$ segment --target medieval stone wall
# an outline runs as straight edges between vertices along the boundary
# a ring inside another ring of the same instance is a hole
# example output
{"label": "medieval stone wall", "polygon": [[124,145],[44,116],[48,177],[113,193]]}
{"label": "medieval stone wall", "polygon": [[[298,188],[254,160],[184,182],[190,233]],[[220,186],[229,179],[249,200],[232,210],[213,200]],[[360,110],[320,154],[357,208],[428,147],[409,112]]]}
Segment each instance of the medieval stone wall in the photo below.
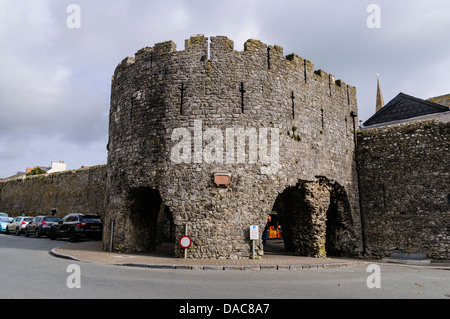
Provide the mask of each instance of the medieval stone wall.
{"label": "medieval stone wall", "polygon": [[450,174],[449,145],[450,122],[442,122],[435,120],[387,126],[361,130],[358,135],[358,158],[364,235],[367,254],[377,257],[391,256],[396,253],[415,253],[422,254],[429,258],[442,259],[450,259]]}
{"label": "medieval stone wall", "polygon": [[0,182],[0,211],[8,213],[9,216],[18,216],[23,213],[27,216],[50,215],[51,211],[56,209],[57,215],[62,217],[70,213],[95,213],[103,215],[104,211],[104,202],[106,178],[106,165],[101,165],[85,169],[73,170],[43,175],[37,175],[24,178],[18,178]]}
{"label": "medieval stone wall", "polygon": [[[282,226],[285,247],[297,255],[316,256],[359,256],[384,257],[397,253],[422,253],[431,258],[449,259],[450,236],[449,193],[449,123],[436,121],[418,122],[366,129],[358,132],[358,146],[355,150],[354,130],[357,117],[356,89],[315,68],[311,62],[295,54],[284,56],[282,47],[268,45],[256,40],[247,40],[242,51],[235,51],[233,42],[229,38],[196,36],[186,40],[184,51],[177,51],[174,43],[169,41],[139,50],[133,58],[125,58],[115,70],[112,81],[107,165],[78,170],[0,182],[0,210],[12,215],[45,215],[55,208],[59,216],[79,212],[100,213],[104,221],[103,248],[124,252],[153,250],[163,240],[175,241],[187,233],[192,238],[192,244],[187,253],[188,258],[248,258],[252,255],[249,234],[249,225],[258,225],[261,235],[271,210],[277,211]],[[230,181],[226,187],[215,184],[215,173]],[[262,240],[256,240],[256,255],[264,255]],[[184,256],[181,248],[175,244],[175,256]]]}
{"label": "medieval stone wall", "polygon": [[[174,43],[169,41],[139,50],[133,58],[125,58],[116,69],[112,79],[106,213],[105,221],[116,226],[112,249],[119,251],[136,251],[148,249],[141,237],[151,238],[152,227],[148,226],[165,204],[172,215],[177,239],[184,234],[186,224],[193,243],[188,252],[188,258],[247,258],[252,254],[248,231],[250,225],[258,225],[261,233],[277,196],[287,188],[324,178],[344,189],[352,232],[345,232],[346,249],[343,254],[356,255],[361,252],[360,221],[354,155],[353,124],[357,119],[356,89],[320,70],[315,70],[311,62],[295,54],[284,56],[282,46],[269,46],[257,40],[247,40],[243,52],[234,50],[234,42],[225,37],[212,37],[196,36],[186,40],[185,50],[177,51]],[[219,172],[231,174],[231,183],[226,187],[217,187],[214,183],[214,174]],[[108,248],[110,235],[107,226],[103,237],[104,246]],[[262,243],[257,242],[257,254],[263,254]],[[146,198],[153,198],[152,204],[145,205]],[[177,255],[183,254],[177,247]]]}

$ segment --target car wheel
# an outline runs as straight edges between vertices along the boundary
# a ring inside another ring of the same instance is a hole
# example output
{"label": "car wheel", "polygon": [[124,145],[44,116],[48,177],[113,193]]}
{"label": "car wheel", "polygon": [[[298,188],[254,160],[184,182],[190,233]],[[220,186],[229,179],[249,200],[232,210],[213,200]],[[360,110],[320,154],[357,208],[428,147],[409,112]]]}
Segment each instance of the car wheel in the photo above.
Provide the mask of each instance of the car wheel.
{"label": "car wheel", "polygon": [[15,235],[18,236],[20,235],[20,231],[18,227],[16,227],[15,231]]}
{"label": "car wheel", "polygon": [[25,229],[25,237],[29,237],[29,233],[27,229]]}
{"label": "car wheel", "polygon": [[39,228],[36,228],[35,233],[35,237],[38,238],[40,237],[40,233]]}
{"label": "car wheel", "polygon": [[6,234],[9,235],[10,234],[9,231],[8,227],[6,227]]}
{"label": "car wheel", "polygon": [[56,238],[56,236],[55,229],[51,229],[50,232],[49,236],[51,240],[55,240]]}
{"label": "car wheel", "polygon": [[75,242],[77,241],[77,237],[74,229],[72,227],[69,231],[69,241],[71,242]]}

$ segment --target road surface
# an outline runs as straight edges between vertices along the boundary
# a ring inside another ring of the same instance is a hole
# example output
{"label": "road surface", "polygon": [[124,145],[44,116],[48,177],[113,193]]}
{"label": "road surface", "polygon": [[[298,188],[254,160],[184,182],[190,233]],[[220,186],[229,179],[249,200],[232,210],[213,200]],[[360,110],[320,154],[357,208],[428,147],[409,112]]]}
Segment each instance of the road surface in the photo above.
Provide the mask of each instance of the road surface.
{"label": "road surface", "polygon": [[46,238],[38,238],[0,234],[0,298],[5,299],[27,298],[64,299],[80,298],[93,299],[225,299],[239,299],[282,300],[291,299],[408,299],[450,299],[450,271],[420,267],[379,264],[379,277],[375,278],[376,273],[365,266],[343,268],[281,271],[270,270],[254,271],[181,270],[151,269],[78,262],[72,260],[57,258],[49,254],[50,249],[67,244],[64,240],[53,241]]}

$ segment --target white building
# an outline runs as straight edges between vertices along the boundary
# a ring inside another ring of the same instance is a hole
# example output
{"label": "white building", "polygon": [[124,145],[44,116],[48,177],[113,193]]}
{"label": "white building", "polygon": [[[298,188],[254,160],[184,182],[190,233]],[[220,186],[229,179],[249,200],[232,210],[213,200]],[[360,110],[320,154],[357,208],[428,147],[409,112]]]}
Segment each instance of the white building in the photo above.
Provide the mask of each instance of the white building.
{"label": "white building", "polygon": [[67,170],[67,164],[62,161],[56,162],[52,161],[51,164],[51,168],[46,172],[50,174],[51,173],[59,172]]}

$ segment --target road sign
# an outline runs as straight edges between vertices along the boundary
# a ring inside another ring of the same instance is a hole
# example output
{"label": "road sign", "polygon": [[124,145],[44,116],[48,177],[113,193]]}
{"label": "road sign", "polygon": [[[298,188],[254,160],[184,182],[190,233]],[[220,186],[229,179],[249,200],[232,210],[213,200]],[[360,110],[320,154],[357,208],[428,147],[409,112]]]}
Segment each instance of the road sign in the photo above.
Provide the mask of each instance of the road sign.
{"label": "road sign", "polygon": [[250,227],[250,240],[258,240],[259,238],[259,226],[257,225],[253,225],[251,226]]}
{"label": "road sign", "polygon": [[192,242],[190,237],[188,236],[184,236],[180,238],[179,243],[182,248],[185,249],[189,248]]}

